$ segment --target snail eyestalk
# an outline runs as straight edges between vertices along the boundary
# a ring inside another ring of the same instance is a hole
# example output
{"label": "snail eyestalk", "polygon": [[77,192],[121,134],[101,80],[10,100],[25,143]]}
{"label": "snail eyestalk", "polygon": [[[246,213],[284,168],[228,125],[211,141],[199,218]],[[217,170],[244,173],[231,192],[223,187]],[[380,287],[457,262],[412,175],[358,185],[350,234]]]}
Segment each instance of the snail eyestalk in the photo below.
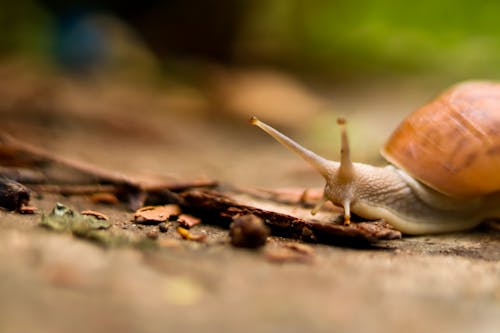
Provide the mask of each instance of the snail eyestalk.
{"label": "snail eyestalk", "polygon": [[339,177],[346,180],[352,180],[354,174],[353,165],[350,156],[350,149],[349,142],[346,130],[346,120],[343,118],[337,118],[337,124],[339,125],[341,134],[341,140],[340,163],[340,167],[338,173]]}
{"label": "snail eyestalk", "polygon": [[349,143],[345,127],[346,121],[341,117],[337,121],[340,127],[341,135],[341,162],[330,161],[304,148],[291,139],[276,130],[272,127],[260,121],[256,117],[252,117],[250,123],[260,128],[270,135],[283,145],[300,156],[318,170],[325,179],[329,190],[312,210],[310,214],[315,215],[327,201],[331,201],[344,207],[344,222],[347,226],[350,222],[350,206],[353,202],[355,198],[354,193],[355,186],[354,182],[355,176],[354,167],[350,157]]}
{"label": "snail eyestalk", "polygon": [[257,123],[261,122],[254,116],[252,116],[250,120],[249,119],[250,124],[257,126]]}
{"label": "snail eyestalk", "polygon": [[324,158],[301,146],[297,143],[288,137],[278,131],[272,127],[258,120],[255,116],[250,119],[250,123],[258,127],[267,133],[284,146],[293,152],[299,155],[307,162],[311,165],[326,179],[328,179],[332,173],[338,169],[338,162],[330,161]]}
{"label": "snail eyestalk", "polygon": [[[350,149],[348,137],[346,129],[346,120],[343,118],[337,118],[337,124],[339,125],[341,134],[340,166],[338,172],[336,176],[339,183],[344,184],[348,187],[352,186],[355,176],[354,171],[354,167],[350,155]],[[347,194],[343,201],[342,205],[344,209],[344,224],[349,226],[350,222],[350,207],[352,200]]]}

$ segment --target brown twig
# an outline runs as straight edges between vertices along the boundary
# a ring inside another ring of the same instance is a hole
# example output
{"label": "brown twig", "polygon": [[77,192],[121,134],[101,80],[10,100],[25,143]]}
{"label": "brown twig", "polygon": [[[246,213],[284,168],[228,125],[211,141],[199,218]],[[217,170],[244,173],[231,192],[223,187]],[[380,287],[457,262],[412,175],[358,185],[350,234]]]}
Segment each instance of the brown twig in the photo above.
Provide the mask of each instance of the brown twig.
{"label": "brown twig", "polygon": [[4,145],[15,151],[26,153],[33,158],[55,164],[61,165],[88,175],[93,176],[97,180],[110,182],[116,184],[124,184],[135,187],[140,187],[140,184],[132,178],[115,171],[111,171],[88,163],[56,155],[49,151],[42,148],[22,141],[4,133],[0,133],[0,145]]}
{"label": "brown twig", "polygon": [[[216,186],[217,182],[210,180],[196,180],[184,182],[174,181],[166,181],[162,179],[144,179],[131,177],[115,171],[107,169],[85,162],[57,155],[43,148],[24,142],[5,133],[0,133],[0,158],[4,158],[4,162],[15,167],[4,167],[3,171],[11,176],[24,178],[24,184],[36,191],[41,192],[59,193],[66,195],[85,195],[100,192],[106,192],[119,195],[121,199],[127,201],[131,209],[135,210],[144,205],[146,201],[153,201],[157,204],[174,202],[178,200],[174,193],[191,188]],[[53,173],[49,169],[54,167],[65,168],[76,174],[68,179],[59,179],[59,172]],[[85,176],[86,180],[80,180],[81,176]]]}
{"label": "brown twig", "polygon": [[249,214],[253,214],[263,219],[271,229],[281,235],[306,241],[355,245],[369,244],[381,240],[401,238],[401,233],[395,230],[382,221],[375,221],[356,223],[346,226],[331,221],[327,222],[301,218],[293,215],[294,208],[290,209],[290,214],[278,212],[274,210],[259,208],[257,202],[246,203],[232,199],[230,194],[226,195],[216,191],[210,190],[193,189],[183,192],[181,196],[185,203],[185,207],[192,210],[200,215],[219,216],[219,219],[205,219],[212,221],[219,221],[224,217],[229,218]]}

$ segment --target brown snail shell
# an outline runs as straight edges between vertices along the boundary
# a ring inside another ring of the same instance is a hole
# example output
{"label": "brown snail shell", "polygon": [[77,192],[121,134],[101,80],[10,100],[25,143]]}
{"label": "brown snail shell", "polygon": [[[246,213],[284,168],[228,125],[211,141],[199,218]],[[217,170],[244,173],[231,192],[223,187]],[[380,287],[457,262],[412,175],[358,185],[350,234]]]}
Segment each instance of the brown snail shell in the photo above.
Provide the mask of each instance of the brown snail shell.
{"label": "brown snail shell", "polygon": [[500,83],[482,82],[464,82],[452,87],[437,98],[408,116],[393,133],[382,150],[382,155],[391,163],[404,170],[412,176],[434,189],[454,197],[466,197],[486,195],[500,190]]}

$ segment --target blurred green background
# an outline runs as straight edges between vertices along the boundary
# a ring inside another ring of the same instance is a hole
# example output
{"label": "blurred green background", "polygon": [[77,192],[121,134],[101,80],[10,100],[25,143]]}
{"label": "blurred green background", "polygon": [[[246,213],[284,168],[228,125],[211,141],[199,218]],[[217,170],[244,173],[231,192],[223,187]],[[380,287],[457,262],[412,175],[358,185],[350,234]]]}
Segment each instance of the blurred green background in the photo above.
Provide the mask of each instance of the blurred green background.
{"label": "blurred green background", "polygon": [[[116,1],[51,1],[19,0],[14,2],[2,1],[0,5],[0,52],[3,57],[24,55],[44,61],[62,62],[56,43],[60,43],[62,22],[69,17],[87,17],[98,14],[114,17],[128,27],[164,63],[174,60],[207,60],[232,65],[271,65],[331,80],[382,75],[431,75],[456,80],[473,77],[496,78],[500,73],[500,1],[447,0],[439,1],[423,0],[412,2],[393,0],[368,0],[346,1],[305,0],[163,1],[124,2]],[[81,51],[86,45],[66,46]],[[93,47],[91,42],[85,47]],[[71,41],[78,44],[77,38]]]}

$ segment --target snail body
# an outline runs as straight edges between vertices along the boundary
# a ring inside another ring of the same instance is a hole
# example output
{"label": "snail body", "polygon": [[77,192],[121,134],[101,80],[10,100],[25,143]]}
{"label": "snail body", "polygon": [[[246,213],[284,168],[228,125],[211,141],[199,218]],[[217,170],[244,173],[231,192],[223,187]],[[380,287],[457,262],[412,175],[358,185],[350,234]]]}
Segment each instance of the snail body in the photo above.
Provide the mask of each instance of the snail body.
{"label": "snail body", "polygon": [[351,162],[348,140],[343,119],[338,121],[341,128],[341,145],[340,162],[328,160],[308,150],[268,125],[254,118],[250,121],[311,164],[326,180],[323,197],[311,213],[316,213],[327,200],[344,208],[344,222],[349,224],[351,212],[368,219],[383,219],[397,229],[407,234],[424,234],[454,232],[473,228],[487,218],[500,218],[500,84],[485,82],[468,82],[454,86],[430,103],[419,109],[405,119],[382,149],[382,155],[393,164],[383,167]]}

